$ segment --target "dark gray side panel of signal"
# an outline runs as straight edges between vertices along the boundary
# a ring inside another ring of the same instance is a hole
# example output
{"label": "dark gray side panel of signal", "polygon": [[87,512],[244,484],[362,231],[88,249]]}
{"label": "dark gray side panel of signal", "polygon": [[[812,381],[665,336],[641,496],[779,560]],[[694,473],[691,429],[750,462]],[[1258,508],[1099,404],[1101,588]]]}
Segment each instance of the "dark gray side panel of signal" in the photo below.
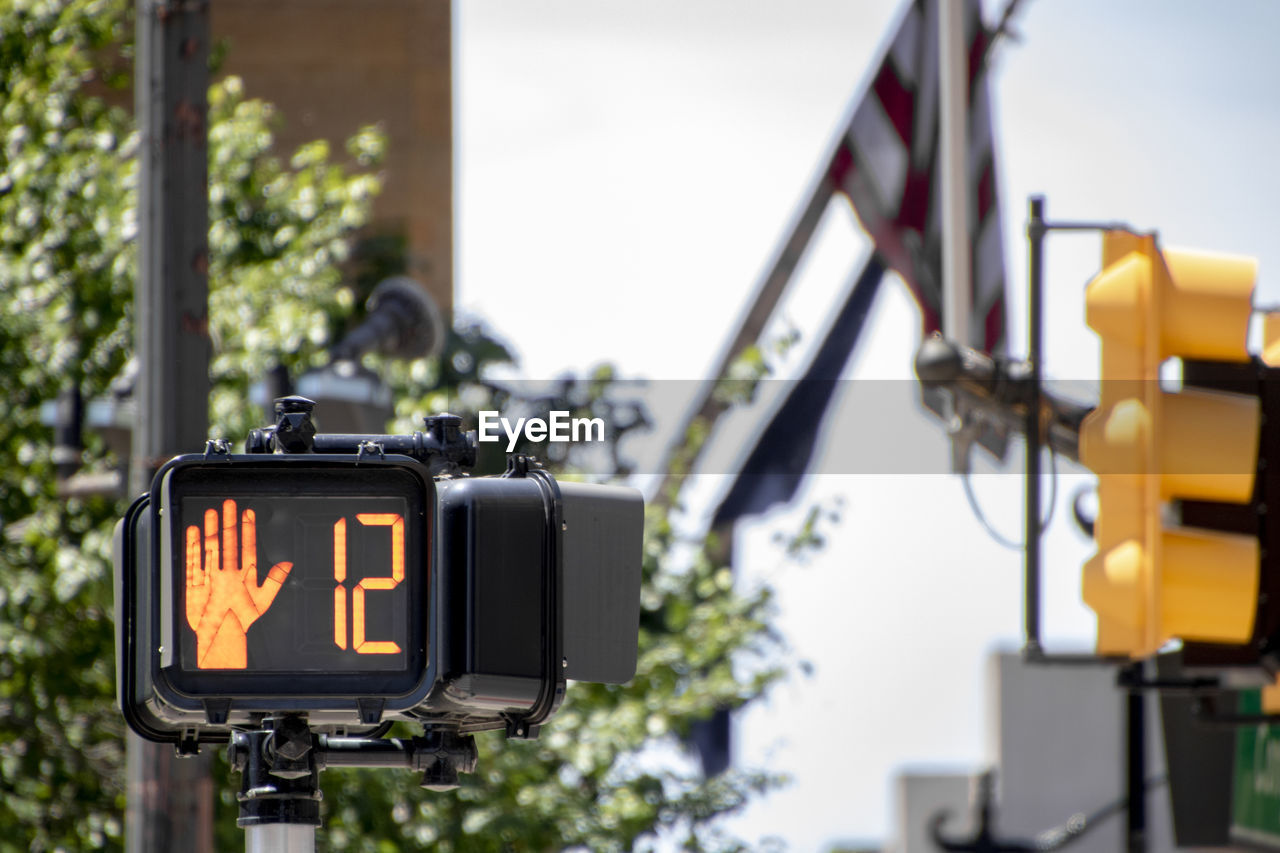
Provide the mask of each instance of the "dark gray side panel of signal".
{"label": "dark gray side panel of signal", "polygon": [[644,510],[642,495],[632,488],[560,482],[564,528],[562,546],[563,653],[566,660],[565,677],[581,681],[622,684],[634,677],[637,652]]}
{"label": "dark gray side panel of signal", "polygon": [[113,611],[115,630],[116,698],[118,707],[124,708],[127,700],[124,694],[126,641],[124,634],[125,619],[124,615],[123,572],[132,571],[132,566],[125,567],[125,520],[121,519],[115,526],[113,538],[113,588],[114,592]]}
{"label": "dark gray side panel of signal", "polygon": [[[130,615],[124,591],[127,573],[133,597],[138,599],[138,590],[151,570],[151,516],[148,504],[144,504],[142,510],[118,522],[115,531],[113,546],[114,615],[115,619],[117,702],[122,710],[127,706],[138,707],[149,695],[144,685],[149,680],[150,668],[149,647],[152,624],[149,602],[135,601],[134,612]],[[128,660],[130,644],[126,635],[131,629],[138,642],[133,651],[133,661]],[[128,671],[134,672],[133,695],[125,695]],[[126,524],[132,524],[132,530],[126,530]],[[133,625],[129,624],[130,617],[137,622]]]}
{"label": "dark gray side panel of signal", "polygon": [[[470,594],[472,602],[471,672],[537,678],[543,677],[543,564],[546,551],[547,521],[543,498],[531,482],[526,496],[502,493],[487,501],[482,490],[476,490],[476,500],[471,505],[474,564]],[[510,486],[521,481],[501,480],[492,482]]]}

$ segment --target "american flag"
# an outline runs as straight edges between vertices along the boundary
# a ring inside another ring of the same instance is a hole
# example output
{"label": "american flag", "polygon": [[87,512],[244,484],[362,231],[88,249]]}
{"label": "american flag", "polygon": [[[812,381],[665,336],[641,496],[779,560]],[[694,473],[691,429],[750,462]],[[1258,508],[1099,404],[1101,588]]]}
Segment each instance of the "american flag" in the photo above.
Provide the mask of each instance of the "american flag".
{"label": "american flag", "polygon": [[[858,101],[846,130],[837,143],[826,174],[832,188],[847,197],[882,257],[904,280],[921,306],[925,335],[941,330],[942,292],[941,168],[939,158],[938,0],[912,0],[864,96]],[[1006,328],[1005,286],[1002,230],[995,175],[991,113],[984,59],[990,36],[982,25],[978,0],[965,0],[965,42],[968,48],[968,218],[972,251],[972,312],[969,324],[973,340],[964,342],[992,353],[1003,348]]]}

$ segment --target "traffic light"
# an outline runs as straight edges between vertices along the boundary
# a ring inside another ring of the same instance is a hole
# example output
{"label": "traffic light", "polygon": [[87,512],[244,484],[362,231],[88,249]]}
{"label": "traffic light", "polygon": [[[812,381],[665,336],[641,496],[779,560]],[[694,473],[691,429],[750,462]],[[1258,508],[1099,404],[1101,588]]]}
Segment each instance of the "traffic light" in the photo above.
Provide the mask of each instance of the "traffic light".
{"label": "traffic light", "polygon": [[260,726],[264,718],[300,714],[317,730],[368,734],[387,721],[408,720],[461,734],[500,727],[513,737],[532,737],[561,703],[568,679],[621,684],[635,673],[644,501],[634,488],[561,482],[527,457],[512,456],[506,473],[496,477],[465,477],[460,468],[474,463],[475,435],[462,433],[456,416],[428,417],[425,431],[409,435],[315,435],[304,400],[288,397],[295,411],[283,411],[276,426],[252,433],[244,454],[230,454],[225,444],[211,443],[206,453],[176,457],[157,472],[150,492],[136,501],[116,529],[117,696],[130,728],[145,738],[189,750],[204,742],[225,742],[233,729]]}
{"label": "traffic light", "polygon": [[1246,505],[1253,499],[1258,456],[1260,422],[1258,396],[1185,387],[1178,393],[1160,388],[1160,367],[1171,358],[1250,364],[1246,343],[1257,266],[1252,259],[1160,249],[1154,236],[1111,231],[1104,233],[1102,271],[1086,288],[1087,324],[1101,336],[1101,393],[1098,407],[1083,421],[1080,436],[1080,460],[1098,475],[1098,513],[1093,529],[1098,551],[1084,566],[1083,595],[1098,617],[1097,652],[1139,658],[1150,656],[1171,639],[1240,645],[1252,639],[1258,599],[1260,554],[1258,536],[1166,523],[1169,502],[1198,501]]}

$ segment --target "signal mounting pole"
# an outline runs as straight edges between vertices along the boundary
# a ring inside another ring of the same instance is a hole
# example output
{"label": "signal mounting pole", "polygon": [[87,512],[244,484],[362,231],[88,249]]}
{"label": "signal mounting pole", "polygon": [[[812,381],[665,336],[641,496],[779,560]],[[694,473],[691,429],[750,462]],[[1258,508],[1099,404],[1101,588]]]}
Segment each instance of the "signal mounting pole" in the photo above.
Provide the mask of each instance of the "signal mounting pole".
{"label": "signal mounting pole", "polygon": [[953,0],[939,0],[937,6],[938,22],[940,126],[939,131],[943,244],[942,319],[945,337],[966,346],[981,345],[981,333],[969,327],[972,310],[972,255],[968,223],[967,126],[969,66],[964,29],[964,6]]}
{"label": "signal mounting pole", "polygon": [[[203,446],[208,432],[210,338],[208,332],[208,194],[207,111],[209,27],[209,0],[136,0],[135,115],[140,129],[138,207],[138,278],[135,291],[135,347],[139,371],[135,394],[138,416],[134,427],[130,490],[134,496],[148,490],[156,468],[170,457]],[[126,850],[135,853],[181,850],[211,853],[213,794],[209,755],[178,759],[172,747],[149,743],[130,733],[127,745],[127,781]]]}

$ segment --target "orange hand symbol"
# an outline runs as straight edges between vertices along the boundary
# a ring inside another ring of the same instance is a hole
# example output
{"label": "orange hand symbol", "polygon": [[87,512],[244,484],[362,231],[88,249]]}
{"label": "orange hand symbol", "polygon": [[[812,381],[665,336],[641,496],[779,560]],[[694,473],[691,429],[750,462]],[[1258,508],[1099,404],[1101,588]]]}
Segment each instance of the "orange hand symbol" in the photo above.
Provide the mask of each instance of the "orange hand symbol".
{"label": "orange hand symbol", "polygon": [[199,527],[194,524],[186,528],[186,617],[197,638],[197,666],[201,669],[244,669],[247,665],[247,628],[268,609],[293,566],[291,562],[280,562],[271,568],[265,580],[259,586],[257,571],[256,520],[253,510],[245,509],[241,519],[240,551],[237,555],[236,502],[229,499],[223,502],[220,537],[218,512],[211,508],[204,513],[203,544]]}

